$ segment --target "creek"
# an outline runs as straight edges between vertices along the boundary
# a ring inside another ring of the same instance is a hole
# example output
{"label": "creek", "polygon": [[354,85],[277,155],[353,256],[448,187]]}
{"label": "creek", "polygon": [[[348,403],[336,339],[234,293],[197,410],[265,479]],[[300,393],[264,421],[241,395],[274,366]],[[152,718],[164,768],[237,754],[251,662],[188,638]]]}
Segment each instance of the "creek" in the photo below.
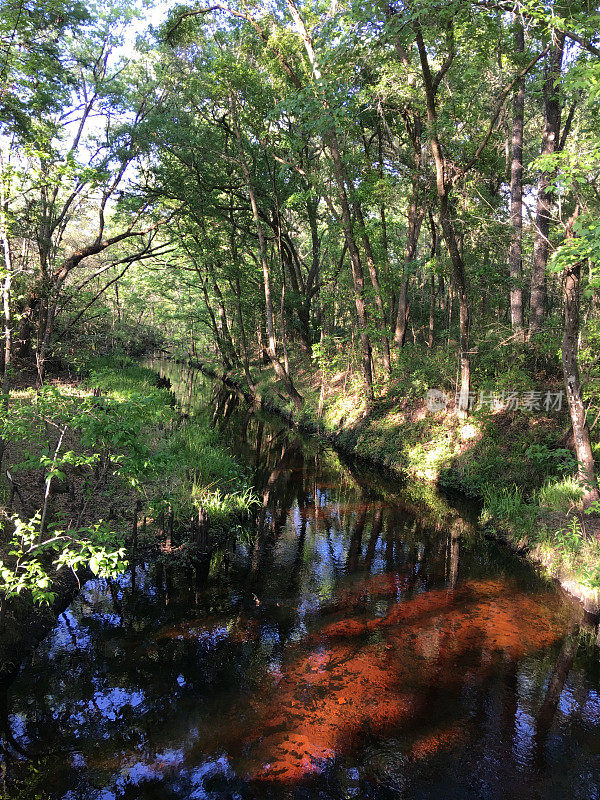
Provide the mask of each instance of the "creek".
{"label": "creek", "polygon": [[273,418],[253,410],[206,377],[173,364],[161,364],[188,419],[209,409],[232,451],[249,472],[261,504],[252,530],[237,526],[226,545],[213,551],[207,573],[138,566],[134,587],[128,573],[111,589],[105,580],[90,580],[28,661],[4,698],[9,771],[31,763],[29,798],[60,800],[286,798],[437,798],[600,798],[600,661],[594,631],[587,628],[580,607],[503,546],[484,537],[476,526],[477,509],[456,505],[426,487],[405,482],[379,468],[345,458]]}

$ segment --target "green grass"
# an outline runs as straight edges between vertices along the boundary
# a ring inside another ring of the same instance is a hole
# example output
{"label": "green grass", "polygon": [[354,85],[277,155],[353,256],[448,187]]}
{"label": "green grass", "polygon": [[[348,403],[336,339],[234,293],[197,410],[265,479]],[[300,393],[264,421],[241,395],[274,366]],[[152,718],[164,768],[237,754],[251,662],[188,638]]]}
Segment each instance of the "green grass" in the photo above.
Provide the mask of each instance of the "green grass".
{"label": "green grass", "polygon": [[208,511],[213,534],[223,531],[228,523],[234,524],[236,518],[248,513],[255,500],[248,484],[248,476],[222,440],[219,432],[211,426],[208,414],[196,414],[190,419],[182,419],[175,408],[175,396],[167,389],[157,387],[158,375],[151,369],[141,366],[127,356],[96,358],[83,365],[81,386],[90,393],[99,388],[102,396],[93,402],[90,416],[82,415],[82,431],[86,443],[96,449],[108,446],[115,451],[115,460],[121,478],[135,488],[150,516],[157,518],[168,506],[174,511],[175,527],[183,531],[189,526],[190,517],[202,506]]}
{"label": "green grass", "polygon": [[234,458],[224,445],[218,432],[213,428],[209,427],[208,418],[201,416],[195,416],[192,420],[176,431],[170,438],[168,444],[168,451],[181,466],[199,473],[204,485],[215,484],[222,488],[226,485],[236,484],[234,488],[237,489],[244,481],[245,474]]}
{"label": "green grass", "polygon": [[571,476],[566,476],[559,479],[548,479],[544,484],[535,494],[535,502],[540,508],[558,512],[566,513],[574,508],[578,508],[583,495],[583,491],[577,480]]}
{"label": "green grass", "polygon": [[223,532],[232,521],[246,516],[258,500],[248,484],[248,476],[225,446],[216,430],[209,426],[208,417],[200,415],[193,418],[169,439],[168,448],[173,464],[169,501],[182,517],[187,518],[201,507],[207,511],[213,533],[217,531]]}
{"label": "green grass", "polygon": [[489,484],[483,491],[484,506],[480,516],[480,522],[500,531],[506,538],[519,545],[525,544],[533,552],[538,554],[538,559],[553,576],[564,575],[592,590],[600,590],[600,542],[586,531],[584,517],[568,515],[581,504],[582,490],[575,478],[569,476],[558,479],[549,479],[527,502],[518,486],[500,488]]}
{"label": "green grass", "polygon": [[480,520],[485,524],[497,519],[519,530],[521,534],[530,535],[534,527],[537,510],[535,506],[525,501],[521,489],[515,485],[511,487],[499,487],[489,484],[484,487],[482,492],[484,504]]}
{"label": "green grass", "polygon": [[204,508],[208,514],[211,524],[215,523],[219,525],[226,524],[233,515],[237,517],[244,516],[254,506],[258,505],[259,501],[254,492],[248,487],[238,491],[226,492],[199,484],[194,482],[191,489],[191,499],[196,508]]}

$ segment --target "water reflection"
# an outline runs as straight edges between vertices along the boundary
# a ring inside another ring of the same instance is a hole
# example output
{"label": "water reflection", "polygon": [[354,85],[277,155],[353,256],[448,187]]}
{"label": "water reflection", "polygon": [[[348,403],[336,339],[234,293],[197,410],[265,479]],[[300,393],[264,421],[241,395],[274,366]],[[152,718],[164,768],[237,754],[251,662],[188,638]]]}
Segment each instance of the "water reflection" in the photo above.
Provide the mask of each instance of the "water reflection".
{"label": "water reflection", "polygon": [[[10,775],[20,775],[31,797],[94,800],[120,798],[363,798],[495,798],[596,797],[600,791],[600,677],[592,637],[584,635],[580,611],[503,549],[479,536],[470,519],[438,500],[433,511],[426,512],[390,478],[339,458],[248,409],[199,375],[170,372],[185,414],[220,407],[213,421],[224,428],[233,448],[252,470],[261,501],[252,542],[233,541],[226,552],[214,552],[205,575],[137,567],[135,587],[129,574],[118,583],[89,582],[3,700],[4,747]],[[38,757],[38,773],[26,773],[32,754]]]}

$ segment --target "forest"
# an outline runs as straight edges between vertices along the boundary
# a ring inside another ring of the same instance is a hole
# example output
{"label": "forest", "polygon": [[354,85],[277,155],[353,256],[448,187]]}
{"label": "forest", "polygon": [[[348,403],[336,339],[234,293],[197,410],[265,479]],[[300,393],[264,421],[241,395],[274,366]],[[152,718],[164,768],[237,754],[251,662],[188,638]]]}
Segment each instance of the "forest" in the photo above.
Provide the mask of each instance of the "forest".
{"label": "forest", "polygon": [[[168,604],[177,570],[194,573],[196,606],[205,586],[228,584],[239,547],[247,549],[251,589],[265,548],[278,548],[298,469],[309,486],[293,496],[301,517],[310,496],[317,540],[319,492],[307,477],[307,463],[357,484],[362,492],[344,570],[374,578],[380,546],[387,576],[399,568],[382,532],[397,523],[375,503],[401,503],[418,527],[444,540],[445,585],[460,594],[490,561],[489,547],[520,555],[533,575],[566,589],[596,621],[600,606],[600,129],[600,5],[590,0],[432,0],[175,2],[0,0],[0,276],[1,312],[0,473],[0,677],[9,686],[22,662],[86,585],[104,586],[127,628],[125,604],[154,572]],[[589,625],[560,632],[554,594],[539,600],[550,639],[528,618],[530,597],[519,597],[505,614],[529,620],[538,649],[560,648],[535,729],[539,760],[584,635],[594,644]],[[277,797],[356,748],[331,744],[329,731],[306,719],[300,735],[314,766],[300,770],[291,744],[244,745],[280,767],[276,794],[245,794],[265,777],[252,766],[239,796]],[[45,789],[3,713],[2,752],[16,773],[1,797],[75,798],[72,777]],[[260,583],[243,600],[255,614],[285,606]],[[488,647],[512,649],[486,583],[482,601],[497,626]],[[401,700],[387,677],[380,683],[397,710],[380,709],[377,725],[399,725]],[[401,796],[398,789],[363,783],[362,765],[356,791],[367,797]],[[229,797],[229,788],[193,795],[194,782],[170,789],[173,797]],[[597,760],[580,790],[588,798],[600,779]],[[388,649],[407,645],[387,616]],[[430,576],[424,595],[435,609],[437,580]],[[240,742],[241,732],[218,730],[219,742]],[[336,778],[331,798],[355,791]],[[362,474],[370,469],[387,476],[383,487]],[[365,700],[360,724],[377,727]],[[458,543],[480,567],[465,567]],[[405,662],[393,666],[401,676],[418,667]],[[439,734],[434,756],[451,745]],[[298,661],[286,680],[300,681]],[[382,586],[368,583],[373,603]]]}

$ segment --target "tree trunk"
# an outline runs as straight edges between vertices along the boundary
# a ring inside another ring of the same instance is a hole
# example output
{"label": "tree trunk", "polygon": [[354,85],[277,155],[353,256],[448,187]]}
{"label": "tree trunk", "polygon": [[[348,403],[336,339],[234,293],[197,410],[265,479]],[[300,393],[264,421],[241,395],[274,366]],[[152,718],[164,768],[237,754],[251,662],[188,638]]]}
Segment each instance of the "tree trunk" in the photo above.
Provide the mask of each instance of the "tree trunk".
{"label": "tree trunk", "polygon": [[436,183],[439,205],[439,217],[445,242],[448,249],[453,269],[454,282],[459,302],[460,340],[460,392],[458,406],[458,417],[467,417],[469,407],[470,375],[469,328],[469,313],[464,262],[459,247],[450,209],[449,196],[450,184],[446,182],[446,165],[437,131],[437,116],[435,104],[435,89],[429,65],[428,54],[419,28],[416,37],[423,74],[423,81],[426,95],[430,145],[434,159],[436,171]]}
{"label": "tree trunk", "polygon": [[435,284],[435,276],[432,272],[430,279],[430,302],[429,315],[428,338],[428,347],[432,350],[434,343],[434,334],[435,312],[435,303],[437,295]]}
{"label": "tree trunk", "polygon": [[29,361],[33,359],[33,345],[35,333],[35,319],[38,313],[39,297],[36,291],[31,291],[20,316],[18,327],[16,350],[16,354],[18,358]]}
{"label": "tree trunk", "polygon": [[[551,187],[551,175],[545,170],[541,170],[538,178],[536,222],[534,236],[531,283],[529,335],[534,335],[541,330],[545,314],[546,298],[546,272],[549,250],[549,238],[553,201],[553,193]],[[542,137],[541,155],[552,155],[558,149],[561,118],[561,106],[559,81],[561,73],[565,36],[557,31],[557,41],[550,49],[547,57],[544,86],[544,129]]]}
{"label": "tree trunk", "polygon": [[345,186],[343,166],[335,132],[331,132],[327,139],[328,145],[333,158],[334,169],[342,215],[342,223],[350,260],[353,282],[361,351],[363,379],[366,396],[369,401],[373,399],[373,378],[371,364],[371,346],[367,329],[367,317],[364,296],[364,275],[359,252],[354,236],[349,204]]}
{"label": "tree trunk", "polygon": [[229,102],[233,125],[238,147],[238,155],[248,190],[253,218],[255,225],[259,242],[265,299],[265,313],[267,329],[267,352],[277,377],[281,381],[297,409],[303,408],[304,400],[296,389],[290,377],[278,359],[275,334],[273,305],[271,293],[271,286],[267,247],[255,195],[253,184],[244,151],[240,128],[237,119],[233,96],[229,95]]}
{"label": "tree trunk", "polygon": [[409,270],[410,264],[416,257],[418,243],[421,226],[425,211],[425,207],[419,204],[419,192],[418,179],[419,160],[415,157],[415,176],[413,180],[412,195],[408,213],[408,225],[403,274],[397,310],[394,332],[394,343],[399,348],[404,346],[410,311],[410,305],[408,297],[409,279]]}
{"label": "tree trunk", "polygon": [[[420,117],[415,111],[412,118],[405,116],[406,127],[413,146],[414,158],[412,169],[413,173],[411,198],[408,210],[406,246],[402,277],[402,281],[396,316],[394,335],[394,342],[398,348],[404,346],[410,311],[410,303],[408,297],[408,292],[410,280],[409,271],[409,266],[416,256],[421,225],[425,212],[425,208],[420,189],[420,177],[422,158],[422,139],[423,125]],[[402,59],[408,68],[408,62],[404,51],[401,51]]]}
{"label": "tree trunk", "polygon": [[[306,206],[311,238],[311,266],[306,285],[306,297],[302,308],[303,319],[305,318],[310,333],[310,312],[312,297],[315,296],[317,301],[317,314],[320,319],[322,318],[321,308],[320,269],[320,247],[321,245],[318,230],[317,209],[317,203],[311,200],[307,200]],[[312,345],[312,337],[309,338],[310,345]],[[319,322],[318,329],[321,323]]]}
{"label": "tree trunk", "polygon": [[290,369],[289,366],[289,360],[287,344],[286,319],[285,318],[285,299],[286,289],[285,274],[282,277],[282,284],[280,306],[281,330],[281,337],[284,360],[284,365],[285,371],[289,374]]}
{"label": "tree trunk", "polygon": [[[381,225],[382,239],[382,245],[385,259],[386,275],[389,275],[389,251],[387,229],[386,209],[384,200],[382,198],[379,208]],[[384,172],[383,167],[383,141],[381,127],[381,121],[378,115],[377,127],[378,145],[378,173],[380,181],[383,183]]]}
{"label": "tree trunk", "polygon": [[[562,346],[562,364],[566,393],[573,431],[580,481],[584,487],[584,505],[588,505],[599,498],[595,467],[585,409],[581,393],[578,354],[580,298],[580,283],[581,263],[578,261],[564,269],[564,332]],[[567,225],[567,238],[573,238],[573,225],[578,214],[578,207]]]}
{"label": "tree trunk", "polygon": [[[511,281],[510,300],[512,330],[518,336],[522,336],[524,324],[523,309],[522,268],[522,195],[523,156],[524,105],[525,89],[525,79],[521,78],[517,84],[513,100],[513,117],[511,151],[510,216],[511,234],[509,254],[509,268]],[[524,32],[522,22],[515,18],[514,47],[514,52],[521,55],[524,51]]]}
{"label": "tree trunk", "polygon": [[239,358],[232,339],[227,319],[227,315],[223,295],[217,280],[216,272],[212,263],[208,259],[207,264],[207,268],[210,274],[216,299],[219,319],[221,336],[231,361],[234,366],[239,365]]}
{"label": "tree trunk", "polygon": [[231,369],[231,365],[225,345],[222,340],[217,322],[211,306],[206,284],[201,275],[199,267],[195,264],[196,271],[200,277],[204,299],[214,336],[215,341],[223,363],[224,368],[227,370]]}
{"label": "tree trunk", "polygon": [[400,348],[404,346],[410,313],[410,303],[408,300],[409,278],[406,272],[406,262],[404,268],[405,273],[403,276],[398,302],[394,334],[394,342],[396,346]]}
{"label": "tree trunk", "polygon": [[356,199],[353,204],[357,221],[360,226],[364,250],[366,255],[368,268],[374,292],[378,315],[377,326],[381,335],[382,358],[385,372],[389,378],[391,372],[391,368],[389,342],[386,333],[386,328],[385,313],[383,305],[378,273],[369,237],[367,232],[360,202]]}
{"label": "tree trunk", "polygon": [[[12,262],[6,214],[8,203],[4,193],[4,176],[0,174],[0,181],[2,185],[0,200],[0,230],[2,238],[4,265],[4,277],[2,285],[2,296],[4,331],[4,349],[2,383],[1,390],[0,411],[4,417],[8,413],[10,397],[10,375],[12,355],[12,323],[11,316]],[[4,438],[0,438],[0,469],[7,443]]]}
{"label": "tree trunk", "polygon": [[[430,281],[430,300],[429,323],[428,348],[433,348],[434,342],[435,306],[438,294],[443,286],[443,279],[441,278],[436,290],[435,274],[432,270]],[[430,259],[432,264],[436,264],[436,259],[438,252],[438,239],[436,226],[432,210],[429,208],[429,216],[431,232],[431,242]]]}
{"label": "tree trunk", "polygon": [[[235,290],[232,283],[232,293],[235,298],[237,319],[238,323],[241,342],[244,372],[248,386],[252,393],[255,389],[255,385],[250,371],[248,345],[244,323],[241,302],[241,288],[239,274],[239,267],[236,266]],[[231,224],[230,235],[230,241],[231,255],[233,263],[237,265],[238,261],[237,245],[234,221],[233,193],[230,194],[229,215]]]}
{"label": "tree trunk", "polygon": [[46,298],[42,302],[40,306],[42,310],[39,317],[38,342],[36,356],[36,361],[39,385],[41,386],[44,382],[47,357],[50,347],[50,343],[57,311],[57,301],[55,297],[52,301]]}
{"label": "tree trunk", "polygon": [[2,287],[3,309],[4,333],[5,342],[4,343],[3,366],[2,387],[3,403],[8,403],[8,397],[10,390],[10,373],[12,357],[12,325],[10,304],[11,302],[12,274],[9,260],[5,260],[6,267],[6,271]]}
{"label": "tree trunk", "polygon": [[248,386],[251,392],[256,388],[250,372],[248,346],[241,305],[241,289],[239,275],[236,275],[235,284],[236,291],[234,293],[236,300],[236,311],[241,341],[244,372]]}

